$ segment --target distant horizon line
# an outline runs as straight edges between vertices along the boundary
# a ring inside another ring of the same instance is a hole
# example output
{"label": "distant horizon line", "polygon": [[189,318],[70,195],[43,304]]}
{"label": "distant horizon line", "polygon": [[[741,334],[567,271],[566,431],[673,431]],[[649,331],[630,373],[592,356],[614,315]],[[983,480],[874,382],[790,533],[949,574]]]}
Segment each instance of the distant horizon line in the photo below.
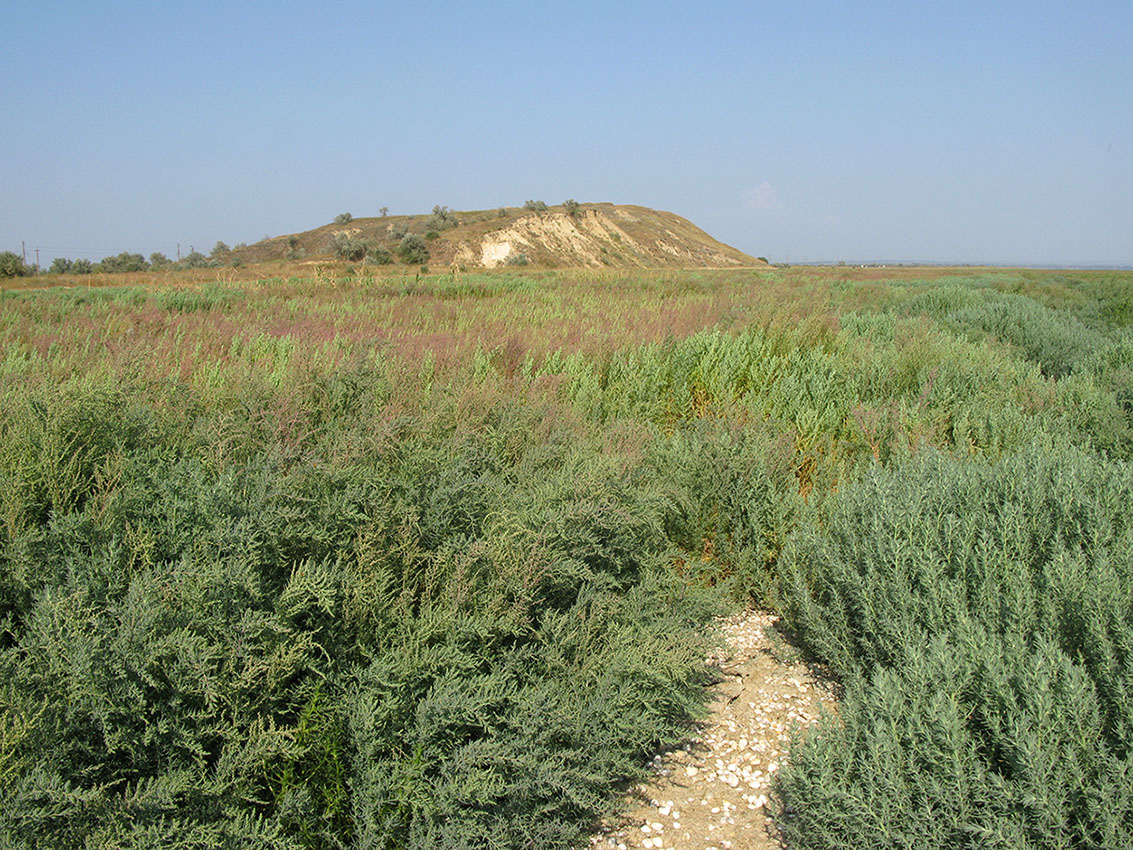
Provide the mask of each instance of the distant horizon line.
{"label": "distant horizon line", "polygon": [[786,260],[781,263],[769,260],[772,265],[805,266],[888,267],[914,267],[1001,268],[1005,269],[1016,268],[1039,270],[1049,270],[1126,271],[1133,270],[1133,264],[1087,263],[1058,263],[957,261],[887,260],[807,260],[792,262]]}

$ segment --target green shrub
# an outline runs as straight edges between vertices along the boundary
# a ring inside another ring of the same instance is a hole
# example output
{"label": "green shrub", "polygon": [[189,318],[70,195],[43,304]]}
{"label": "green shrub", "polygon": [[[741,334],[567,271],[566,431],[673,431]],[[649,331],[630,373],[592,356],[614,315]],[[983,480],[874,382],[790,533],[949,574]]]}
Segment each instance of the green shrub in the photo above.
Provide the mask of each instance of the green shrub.
{"label": "green shrub", "polygon": [[345,212],[338,215],[334,217],[334,223],[340,225],[350,223],[353,219],[352,213]]}
{"label": "green shrub", "polygon": [[458,222],[447,206],[436,205],[427,219],[424,226],[426,231],[439,232],[457,226]]}
{"label": "green shrub", "polygon": [[142,254],[123,252],[117,255],[105,258],[96,265],[96,271],[103,273],[124,273],[145,271],[149,265]]}
{"label": "green shrub", "polygon": [[807,847],[891,846],[895,835],[907,846],[951,846],[1120,847],[1133,842],[1133,796],[1127,779],[1133,743],[1133,566],[1133,469],[1080,452],[1040,444],[990,465],[927,453],[840,490],[821,523],[800,534],[784,556],[785,622],[816,657],[830,663],[848,687],[838,715],[796,748],[778,791],[792,816],[782,820],[789,839]]}
{"label": "green shrub", "polygon": [[376,247],[372,242],[357,235],[343,231],[333,234],[329,248],[338,258],[353,262],[357,262],[361,260]]}
{"label": "green shrub", "polygon": [[0,252],[0,278],[8,278],[20,276],[25,276],[31,274],[31,269],[27,266],[19,255],[9,251]]}
{"label": "green shrub", "polygon": [[524,210],[528,211],[539,212],[546,211],[548,207],[545,202],[537,200],[529,200],[524,203]]}
{"label": "green shrub", "polygon": [[365,257],[368,262],[378,265],[386,265],[393,262],[393,254],[382,246],[371,246],[367,251]]}
{"label": "green shrub", "polygon": [[411,265],[418,265],[426,263],[430,256],[428,248],[424,239],[416,234],[407,233],[400,241],[397,251],[398,255],[404,263]]}
{"label": "green shrub", "polygon": [[193,250],[179,261],[175,264],[178,268],[187,269],[202,268],[209,267],[212,263],[209,258],[197,251]]}
{"label": "green shrub", "polygon": [[768,429],[750,428],[739,429],[721,421],[701,420],[688,423],[668,436],[655,439],[650,448],[650,463],[661,480],[665,481],[676,508],[667,514],[666,536],[685,554],[680,574],[694,580],[720,586],[743,605],[754,601],[767,607],[775,602],[775,584],[781,550],[803,514],[804,501],[799,495],[792,454]]}

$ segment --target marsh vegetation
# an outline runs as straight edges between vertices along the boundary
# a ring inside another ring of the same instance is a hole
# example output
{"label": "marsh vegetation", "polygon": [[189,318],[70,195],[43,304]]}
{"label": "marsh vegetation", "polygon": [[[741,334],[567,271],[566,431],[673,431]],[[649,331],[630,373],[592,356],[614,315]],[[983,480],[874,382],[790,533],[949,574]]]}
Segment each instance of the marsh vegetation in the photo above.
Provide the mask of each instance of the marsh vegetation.
{"label": "marsh vegetation", "polygon": [[778,611],[807,656],[830,665],[845,688],[839,711],[795,747],[775,791],[785,831],[797,847],[1123,847],[1133,843],[1133,467],[1133,274],[821,269],[547,272],[511,269],[495,274],[177,282],[0,293],[0,837],[13,847],[572,847],[661,749],[676,744],[703,710],[712,615],[753,603]]}

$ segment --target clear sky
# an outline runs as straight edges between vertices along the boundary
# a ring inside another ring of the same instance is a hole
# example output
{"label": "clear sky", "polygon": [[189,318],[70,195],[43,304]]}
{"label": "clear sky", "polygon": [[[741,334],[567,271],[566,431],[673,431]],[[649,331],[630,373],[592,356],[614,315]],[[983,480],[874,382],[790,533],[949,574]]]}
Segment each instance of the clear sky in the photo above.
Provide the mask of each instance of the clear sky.
{"label": "clear sky", "polygon": [[210,250],[216,241],[247,242],[325,224],[337,214],[421,213],[436,205],[480,210],[537,199],[632,203],[677,212],[736,248],[777,261],[903,261],[1133,265],[1133,1],[910,2],[537,2],[68,2],[3,0],[4,44],[0,52],[0,250],[40,249],[43,266],[56,256],[98,258],[123,251]]}

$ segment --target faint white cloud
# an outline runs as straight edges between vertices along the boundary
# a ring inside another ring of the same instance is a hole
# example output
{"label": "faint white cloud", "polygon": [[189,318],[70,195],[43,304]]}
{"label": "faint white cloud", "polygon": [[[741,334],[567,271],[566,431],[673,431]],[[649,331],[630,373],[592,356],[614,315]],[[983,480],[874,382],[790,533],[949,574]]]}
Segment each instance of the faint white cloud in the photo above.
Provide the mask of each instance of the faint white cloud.
{"label": "faint white cloud", "polygon": [[768,181],[763,181],[757,187],[746,189],[744,193],[745,199],[745,208],[753,210],[766,211],[780,209],[782,205],[778,198],[775,190]]}

